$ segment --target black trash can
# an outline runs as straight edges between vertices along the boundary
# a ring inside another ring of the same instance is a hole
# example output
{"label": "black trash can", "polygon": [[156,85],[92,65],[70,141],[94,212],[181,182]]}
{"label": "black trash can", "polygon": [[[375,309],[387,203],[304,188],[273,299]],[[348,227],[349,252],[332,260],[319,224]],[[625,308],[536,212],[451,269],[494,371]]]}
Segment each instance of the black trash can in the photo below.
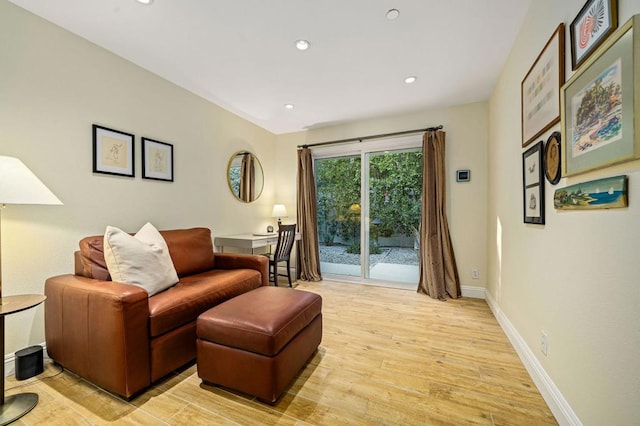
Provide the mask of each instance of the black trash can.
{"label": "black trash can", "polygon": [[43,372],[43,350],[42,346],[36,345],[15,352],[15,376],[17,380],[24,380],[39,374]]}

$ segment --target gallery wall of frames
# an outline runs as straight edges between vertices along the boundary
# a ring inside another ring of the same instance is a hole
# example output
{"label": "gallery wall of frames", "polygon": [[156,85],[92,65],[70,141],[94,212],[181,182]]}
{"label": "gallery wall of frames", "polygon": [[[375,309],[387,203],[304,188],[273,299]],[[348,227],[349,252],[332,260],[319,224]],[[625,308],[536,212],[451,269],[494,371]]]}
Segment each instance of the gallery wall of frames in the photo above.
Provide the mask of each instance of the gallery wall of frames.
{"label": "gallery wall of frames", "polygon": [[[596,180],[580,181],[581,174],[640,158],[640,68],[632,52],[640,52],[640,14],[636,15],[618,28],[617,0],[588,0],[569,25],[571,63],[574,74],[565,82],[565,23],[559,23],[522,81],[521,88],[521,101],[522,147],[527,149],[522,153],[523,201],[523,223],[538,225],[545,225],[545,177],[551,185],[557,185],[563,177],[571,177],[571,184],[555,190],[553,197],[554,208],[558,210],[584,210],[622,208],[628,207],[627,176],[609,176]],[[558,124],[561,130],[552,132],[546,141],[539,138]]]}

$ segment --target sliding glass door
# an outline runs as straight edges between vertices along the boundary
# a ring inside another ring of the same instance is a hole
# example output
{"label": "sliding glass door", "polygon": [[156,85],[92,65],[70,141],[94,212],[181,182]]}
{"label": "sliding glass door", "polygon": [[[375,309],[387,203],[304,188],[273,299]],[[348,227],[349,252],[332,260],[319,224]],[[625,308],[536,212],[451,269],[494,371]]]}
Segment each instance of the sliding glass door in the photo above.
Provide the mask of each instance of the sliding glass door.
{"label": "sliding glass door", "polygon": [[324,277],[348,280],[399,283],[414,289],[418,279],[417,259],[418,249],[417,231],[420,221],[421,169],[422,153],[420,148],[412,147],[393,150],[381,150],[378,143],[366,145],[358,144],[359,152],[342,155],[334,153],[316,156],[315,165],[318,205],[318,218],[321,270]]}

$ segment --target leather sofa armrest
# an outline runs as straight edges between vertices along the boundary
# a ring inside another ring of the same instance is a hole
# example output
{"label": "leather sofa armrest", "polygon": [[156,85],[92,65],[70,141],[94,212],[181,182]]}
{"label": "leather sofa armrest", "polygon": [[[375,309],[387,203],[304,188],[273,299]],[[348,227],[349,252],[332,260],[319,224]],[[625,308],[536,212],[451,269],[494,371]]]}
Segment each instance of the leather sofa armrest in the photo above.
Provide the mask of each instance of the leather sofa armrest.
{"label": "leather sofa armrest", "polygon": [[262,286],[269,286],[268,262],[268,258],[261,255],[255,255],[232,253],[215,253],[215,269],[254,269],[261,273],[262,277]]}
{"label": "leather sofa armrest", "polygon": [[149,347],[149,309],[147,292],[137,286],[108,281],[104,281],[73,275],[62,275],[47,279],[45,283],[45,332],[47,351],[51,358],[66,368],[86,378],[104,389],[128,398],[150,384]]}

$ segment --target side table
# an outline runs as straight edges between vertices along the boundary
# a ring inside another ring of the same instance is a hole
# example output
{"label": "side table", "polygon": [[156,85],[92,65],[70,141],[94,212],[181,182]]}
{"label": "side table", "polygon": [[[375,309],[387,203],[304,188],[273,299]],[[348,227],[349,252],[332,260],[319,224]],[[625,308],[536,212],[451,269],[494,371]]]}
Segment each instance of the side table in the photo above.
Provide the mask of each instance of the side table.
{"label": "side table", "polygon": [[26,310],[36,306],[43,302],[47,297],[43,295],[30,294],[28,295],[20,295],[0,297],[0,354],[4,357],[0,361],[0,425],[5,425],[14,421],[21,417],[35,407],[38,401],[38,395],[35,393],[23,393],[9,396],[5,398],[4,392],[5,380],[4,358],[5,342],[5,316]]}

